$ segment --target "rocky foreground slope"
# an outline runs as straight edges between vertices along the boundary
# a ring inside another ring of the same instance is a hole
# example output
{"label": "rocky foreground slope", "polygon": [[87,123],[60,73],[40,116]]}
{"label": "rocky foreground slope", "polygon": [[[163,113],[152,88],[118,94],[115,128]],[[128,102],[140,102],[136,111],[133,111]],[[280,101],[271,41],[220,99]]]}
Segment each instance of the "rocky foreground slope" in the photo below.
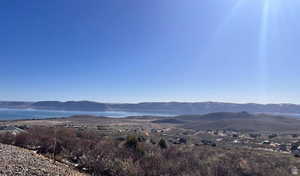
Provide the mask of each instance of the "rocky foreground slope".
{"label": "rocky foreground slope", "polygon": [[24,149],[8,145],[0,144],[0,176],[84,176],[85,174],[80,173],[74,170],[63,164],[56,162],[55,164],[50,160],[31,151]]}

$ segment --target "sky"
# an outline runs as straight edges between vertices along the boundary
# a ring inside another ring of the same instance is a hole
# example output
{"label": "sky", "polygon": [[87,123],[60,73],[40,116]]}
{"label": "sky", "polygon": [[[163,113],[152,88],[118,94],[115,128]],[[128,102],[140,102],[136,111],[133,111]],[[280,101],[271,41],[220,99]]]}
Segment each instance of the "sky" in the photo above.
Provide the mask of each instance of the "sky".
{"label": "sky", "polygon": [[148,1],[134,0],[42,0],[28,0],[24,1],[2,0],[0,4],[0,100],[22,101],[59,100],[87,100],[103,102],[129,102],[174,101],[196,102],[209,101],[248,103],[300,103],[300,22],[300,1],[292,0],[155,0]]}

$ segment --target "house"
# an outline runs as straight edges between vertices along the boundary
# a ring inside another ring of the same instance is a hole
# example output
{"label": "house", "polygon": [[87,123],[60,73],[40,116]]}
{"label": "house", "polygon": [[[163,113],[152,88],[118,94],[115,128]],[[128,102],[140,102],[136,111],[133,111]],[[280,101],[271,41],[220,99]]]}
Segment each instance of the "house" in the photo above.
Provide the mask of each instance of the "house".
{"label": "house", "polygon": [[296,157],[300,157],[300,150],[298,149],[294,150],[292,150],[292,154]]}
{"label": "house", "polygon": [[233,143],[236,144],[240,143],[240,141],[236,140],[234,140]]}
{"label": "house", "polygon": [[298,175],[299,171],[298,173],[298,168],[294,166],[294,167],[291,168],[291,174],[294,175]]}
{"label": "house", "polygon": [[262,144],[269,145],[271,144],[271,142],[267,140],[265,140],[265,142],[264,140]]}

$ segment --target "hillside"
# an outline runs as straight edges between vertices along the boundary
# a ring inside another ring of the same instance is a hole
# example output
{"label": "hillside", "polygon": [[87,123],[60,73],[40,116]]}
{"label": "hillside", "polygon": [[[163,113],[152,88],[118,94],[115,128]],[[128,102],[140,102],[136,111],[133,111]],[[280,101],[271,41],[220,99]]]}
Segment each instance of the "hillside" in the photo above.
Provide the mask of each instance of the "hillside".
{"label": "hillside", "polygon": [[[57,157],[76,163],[78,169],[83,169],[91,175],[100,176],[290,176],[291,168],[300,168],[299,159],[288,153],[282,153],[276,150],[268,151],[257,148],[246,147],[238,145],[232,146],[225,145],[220,142],[212,145],[202,142],[205,136],[199,136],[199,133],[188,134],[188,130],[178,134],[178,129],[174,131],[165,131],[166,135],[162,138],[160,132],[150,130],[146,135],[140,136],[135,124],[130,130],[121,132],[108,134],[102,130],[80,129],[62,127],[56,128],[55,133],[53,127],[32,127],[28,132],[12,137],[13,141],[17,141],[17,145],[27,148],[33,144],[36,147],[43,145],[39,150],[41,153],[46,155],[51,153],[52,143],[51,139],[57,138],[58,143],[65,148],[57,150]],[[46,159],[22,149],[4,145],[0,145],[0,150],[5,152],[0,157],[1,175],[72,175],[65,171],[65,166],[59,164],[54,166]],[[175,144],[171,141],[179,138],[185,142]],[[225,140],[229,145],[233,139],[228,135]],[[1,135],[0,140],[7,141],[7,136]]]}
{"label": "hillside", "polygon": [[42,156],[38,155],[31,151],[21,148],[9,145],[5,145],[0,143],[0,175],[7,176],[33,176],[31,175],[40,176],[46,176],[44,175],[51,176],[83,176],[85,175],[71,169],[67,166],[57,162],[54,164],[48,159]]}
{"label": "hillside", "polygon": [[[233,130],[254,131],[272,131],[279,132],[283,131],[288,132],[298,131],[300,124],[300,119],[278,116],[262,114],[254,115],[256,114],[250,114],[246,112],[234,113],[224,112],[219,113],[212,113],[204,115],[188,115],[178,116],[168,120],[167,122],[171,123],[176,122],[177,125],[179,120],[184,128],[188,128],[200,130],[217,129],[229,129]],[[157,123],[166,123],[166,119],[161,120],[157,120],[153,122]]]}

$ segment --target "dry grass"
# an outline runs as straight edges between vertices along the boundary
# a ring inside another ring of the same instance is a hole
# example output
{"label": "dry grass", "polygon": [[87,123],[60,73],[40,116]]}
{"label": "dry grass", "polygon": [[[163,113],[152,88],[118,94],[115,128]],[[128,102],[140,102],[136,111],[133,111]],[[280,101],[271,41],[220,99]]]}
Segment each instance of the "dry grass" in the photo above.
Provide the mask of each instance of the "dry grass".
{"label": "dry grass", "polygon": [[[288,155],[271,152],[267,152],[237,148],[233,148],[229,149],[216,147],[202,146],[197,147],[185,145],[169,145],[162,147],[157,144],[153,144],[149,142],[151,137],[130,136],[124,141],[117,140],[109,137],[104,137],[94,131],[85,131],[66,128],[56,128],[36,127],[28,130],[28,133],[20,134],[14,137],[9,135],[0,137],[0,141],[13,144],[24,147],[38,147],[38,152],[46,156],[52,157],[54,152],[57,160],[66,159],[74,163],[78,164],[78,169],[85,170],[92,175],[113,176],[266,176],[270,175],[275,176],[289,176],[291,167],[296,166],[300,168],[299,163],[292,157]],[[38,166],[39,169],[44,166]]]}

